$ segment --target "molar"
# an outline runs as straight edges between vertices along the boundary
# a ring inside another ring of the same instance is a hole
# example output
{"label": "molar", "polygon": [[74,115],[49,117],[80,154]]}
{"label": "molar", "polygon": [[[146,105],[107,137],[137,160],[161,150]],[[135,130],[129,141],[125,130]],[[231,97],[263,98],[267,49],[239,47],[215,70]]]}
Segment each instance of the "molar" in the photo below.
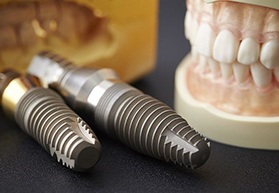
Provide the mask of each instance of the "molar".
{"label": "molar", "polygon": [[260,88],[264,88],[268,86],[271,83],[272,79],[272,74],[271,70],[267,69],[266,67],[259,63],[256,63],[251,65],[251,73],[256,86],[258,86]]}
{"label": "molar", "polygon": [[258,61],[260,52],[260,45],[257,41],[252,38],[248,37],[248,38],[243,39],[241,43],[240,44],[238,52],[237,59],[240,63],[245,64],[247,65],[256,63]]}
{"label": "molar", "polygon": [[227,30],[224,30],[220,31],[216,38],[213,48],[213,55],[214,59],[222,63],[232,63],[236,60],[238,48],[239,48],[239,41],[231,31]]}
{"label": "molar", "polygon": [[279,40],[273,39],[273,40],[266,42],[262,45],[262,48],[260,58],[261,62],[266,68],[271,69],[276,68],[274,67],[279,67],[279,63],[278,59],[279,53]]}

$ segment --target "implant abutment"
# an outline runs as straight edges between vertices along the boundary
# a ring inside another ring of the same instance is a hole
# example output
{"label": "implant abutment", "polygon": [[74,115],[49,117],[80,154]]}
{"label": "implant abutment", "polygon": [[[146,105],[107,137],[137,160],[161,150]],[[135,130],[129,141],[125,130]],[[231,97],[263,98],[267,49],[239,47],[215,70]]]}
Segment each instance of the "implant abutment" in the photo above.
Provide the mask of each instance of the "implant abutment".
{"label": "implant abutment", "polygon": [[15,71],[11,70],[7,70],[0,73],[1,78],[0,82],[1,81],[0,85],[1,91],[0,96],[1,94],[1,105],[5,113],[11,118],[13,118],[13,115],[15,111],[16,106],[20,100],[28,91],[28,90],[32,88],[40,85],[39,81],[36,77],[32,76],[23,76]]}

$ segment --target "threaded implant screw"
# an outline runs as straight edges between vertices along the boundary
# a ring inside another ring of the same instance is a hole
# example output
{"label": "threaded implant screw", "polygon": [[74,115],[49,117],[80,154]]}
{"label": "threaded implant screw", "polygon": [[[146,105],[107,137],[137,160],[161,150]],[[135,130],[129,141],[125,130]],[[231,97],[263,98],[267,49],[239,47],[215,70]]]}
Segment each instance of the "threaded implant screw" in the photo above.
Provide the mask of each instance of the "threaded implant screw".
{"label": "threaded implant screw", "polygon": [[21,99],[16,108],[15,114],[15,118],[20,127],[25,131],[39,143],[55,158],[64,165],[76,171],[84,171],[93,166],[98,161],[100,154],[100,145],[98,139],[88,126],[80,117],[67,107],[59,95],[48,89],[37,87],[28,91]]}
{"label": "threaded implant screw", "polygon": [[154,157],[158,159],[188,167],[196,168],[204,164],[208,158],[210,153],[210,148],[209,141],[204,138],[189,126],[187,122],[174,111],[163,103],[139,91],[124,83],[118,83],[108,89],[97,105],[95,113],[96,121],[100,125],[105,125],[106,120],[108,124],[107,127],[109,133],[116,136],[118,138],[124,143],[136,150],[144,154]]}

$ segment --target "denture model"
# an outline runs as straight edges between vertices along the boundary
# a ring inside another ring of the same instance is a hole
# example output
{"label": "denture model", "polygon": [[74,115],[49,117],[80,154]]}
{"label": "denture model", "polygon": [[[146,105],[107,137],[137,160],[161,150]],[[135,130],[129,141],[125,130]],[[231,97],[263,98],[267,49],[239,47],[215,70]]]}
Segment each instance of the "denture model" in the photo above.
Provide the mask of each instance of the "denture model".
{"label": "denture model", "polygon": [[156,52],[157,22],[157,18],[158,0],[144,0],[138,1],[120,0],[31,0],[0,0],[0,71],[6,67],[12,67],[17,69],[17,71],[24,72],[32,57],[40,51],[45,50],[50,50],[73,61],[81,66],[93,66],[110,67],[117,71],[123,81],[132,81],[139,78],[149,72],[154,68]]}
{"label": "denture model", "polygon": [[185,34],[191,44],[191,53],[186,56],[178,67],[176,73],[176,79],[175,108],[195,129],[210,139],[227,144],[243,147],[274,150],[279,149],[279,1],[275,0],[260,1],[244,0],[188,0],[185,22]]}

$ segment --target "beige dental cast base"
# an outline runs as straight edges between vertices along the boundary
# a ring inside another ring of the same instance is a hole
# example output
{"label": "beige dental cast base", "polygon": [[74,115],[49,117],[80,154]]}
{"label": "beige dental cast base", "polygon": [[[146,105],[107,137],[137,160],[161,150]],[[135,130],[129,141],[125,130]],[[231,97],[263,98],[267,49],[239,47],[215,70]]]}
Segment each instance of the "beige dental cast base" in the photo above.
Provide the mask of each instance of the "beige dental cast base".
{"label": "beige dental cast base", "polygon": [[[218,142],[241,147],[277,150],[279,149],[279,90],[279,20],[278,1],[267,1],[269,5],[265,6],[251,5],[252,1],[246,0],[247,4],[237,2],[223,1],[212,2],[199,0],[188,0],[187,5],[187,11],[185,21],[185,35],[190,41],[192,50],[178,66],[175,77],[175,108],[195,129],[208,138]],[[270,3],[274,3],[274,9],[269,8]]]}

